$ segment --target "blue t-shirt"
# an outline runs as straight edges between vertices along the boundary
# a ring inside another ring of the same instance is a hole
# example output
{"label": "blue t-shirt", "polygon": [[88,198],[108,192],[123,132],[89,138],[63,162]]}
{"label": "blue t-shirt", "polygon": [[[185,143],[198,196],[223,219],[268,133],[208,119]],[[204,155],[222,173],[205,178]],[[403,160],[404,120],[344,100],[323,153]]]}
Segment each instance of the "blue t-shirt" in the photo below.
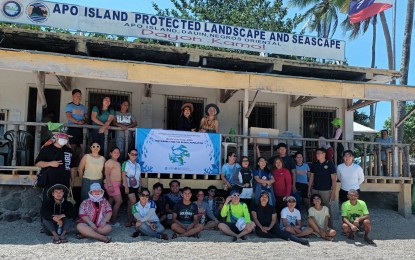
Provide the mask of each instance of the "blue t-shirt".
{"label": "blue t-shirt", "polygon": [[222,166],[222,171],[221,171],[225,176],[226,180],[228,180],[231,185],[235,184],[235,179],[241,167],[238,163],[232,164],[234,165],[230,165],[227,163]]}
{"label": "blue t-shirt", "polygon": [[324,191],[331,190],[332,186],[332,181],[331,176],[332,174],[336,175],[337,172],[334,163],[330,161],[326,160],[325,162],[321,163],[319,161],[315,162],[311,165],[310,172],[314,174],[313,189],[318,190]]}
{"label": "blue t-shirt", "polygon": [[[110,115],[116,116],[115,115],[115,113],[113,109],[109,108],[106,110],[101,111],[101,114],[99,114],[99,110],[97,106],[94,106],[92,110],[92,112],[96,112],[97,114],[97,119],[103,123],[105,123],[108,119]],[[94,122],[92,122],[93,125],[98,125]]]}
{"label": "blue t-shirt", "polygon": [[310,169],[307,163],[303,163],[301,166],[297,165],[296,166],[295,170],[296,176],[296,182],[306,184],[308,184],[308,173],[310,170]]}
{"label": "blue t-shirt", "polygon": [[[87,108],[83,105],[81,104],[77,105],[72,102],[71,102],[67,104],[65,108],[65,113],[69,112],[71,113],[73,118],[79,121],[85,120],[85,116],[88,112]],[[75,123],[68,120],[68,124],[75,124]]]}

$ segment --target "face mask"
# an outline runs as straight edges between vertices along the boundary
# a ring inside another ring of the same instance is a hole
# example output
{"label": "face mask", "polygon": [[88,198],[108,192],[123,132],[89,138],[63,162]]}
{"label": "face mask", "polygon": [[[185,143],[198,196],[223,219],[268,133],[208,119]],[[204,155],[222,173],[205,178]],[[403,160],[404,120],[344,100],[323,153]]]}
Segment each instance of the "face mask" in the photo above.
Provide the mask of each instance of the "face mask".
{"label": "face mask", "polygon": [[90,193],[88,193],[90,199],[94,202],[99,202],[103,199],[103,195],[105,194],[101,193],[100,195],[93,195]]}
{"label": "face mask", "polygon": [[67,144],[68,140],[64,138],[59,138],[58,140],[58,144],[62,146],[65,146]]}

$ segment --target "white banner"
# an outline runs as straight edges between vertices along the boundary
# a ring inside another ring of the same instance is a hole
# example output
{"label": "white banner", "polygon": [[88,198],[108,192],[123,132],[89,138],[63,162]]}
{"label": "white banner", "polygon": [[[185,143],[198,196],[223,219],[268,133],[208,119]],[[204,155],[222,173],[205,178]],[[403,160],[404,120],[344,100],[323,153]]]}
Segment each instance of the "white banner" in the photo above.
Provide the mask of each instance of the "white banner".
{"label": "white banner", "polygon": [[345,42],[339,40],[260,30],[213,23],[196,21],[145,14],[82,6],[44,1],[22,0],[7,0],[2,2],[0,16],[0,21],[7,22],[45,26],[85,32],[93,32],[159,40],[180,43],[194,44],[267,53],[310,57],[343,61],[345,57]]}
{"label": "white banner", "polygon": [[221,154],[221,134],[216,134],[180,131],[155,129],[137,128],[136,133],[136,147],[139,154],[138,160],[141,166],[142,172],[153,173],[165,173],[219,175],[219,171]]}

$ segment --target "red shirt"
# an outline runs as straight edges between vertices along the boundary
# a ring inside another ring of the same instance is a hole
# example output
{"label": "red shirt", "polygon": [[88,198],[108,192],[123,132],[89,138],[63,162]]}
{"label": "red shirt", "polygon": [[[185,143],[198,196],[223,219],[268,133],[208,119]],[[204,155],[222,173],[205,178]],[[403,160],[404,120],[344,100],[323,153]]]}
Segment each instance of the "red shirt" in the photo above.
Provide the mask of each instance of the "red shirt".
{"label": "red shirt", "polygon": [[273,183],[273,187],[275,196],[280,197],[287,197],[291,195],[292,184],[292,180],[290,172],[286,168],[283,168],[279,169],[273,169],[272,172],[275,182]]}

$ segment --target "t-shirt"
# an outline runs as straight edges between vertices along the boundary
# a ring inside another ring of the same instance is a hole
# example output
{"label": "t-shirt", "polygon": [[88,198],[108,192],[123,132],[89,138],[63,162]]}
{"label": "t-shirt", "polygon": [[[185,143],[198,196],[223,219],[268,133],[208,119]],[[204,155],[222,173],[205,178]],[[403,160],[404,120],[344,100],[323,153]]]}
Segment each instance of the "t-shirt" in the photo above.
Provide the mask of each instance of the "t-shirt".
{"label": "t-shirt", "polygon": [[369,212],[365,202],[361,200],[357,200],[357,201],[356,205],[351,205],[350,200],[345,202],[342,205],[341,211],[341,215],[342,217],[346,217],[350,222],[354,222],[355,219],[369,214]]}
{"label": "t-shirt", "polygon": [[296,182],[306,184],[308,184],[308,173],[310,170],[310,169],[307,163],[303,163],[301,166],[297,165],[296,166],[295,170],[296,176]]}
{"label": "t-shirt", "polygon": [[75,167],[72,160],[73,156],[72,150],[68,146],[64,146],[61,148],[56,147],[54,144],[52,144],[42,148],[39,153],[35,161],[35,164],[41,161],[47,162],[56,161],[61,161],[64,163],[56,167],[46,167],[41,169],[41,171],[47,171],[48,178],[47,179],[47,183],[44,189],[47,189],[52,186],[56,184],[62,184],[68,187],[70,186],[71,171],[70,173],[71,168]]}
{"label": "t-shirt", "polygon": [[289,170],[291,174],[291,170],[295,169],[295,165],[296,165],[295,161],[291,156],[287,155],[284,156],[284,157],[277,155],[275,156],[273,156],[268,159],[268,165],[272,168],[273,164],[274,166],[274,161],[276,157],[280,157],[282,159],[283,163],[283,167]]}
{"label": "t-shirt", "polygon": [[[72,102],[71,102],[67,104],[65,108],[65,113],[69,112],[70,113],[71,113],[73,118],[79,121],[85,120],[85,115],[88,114],[88,110],[85,106],[81,104],[77,105]],[[76,124],[73,122],[68,120],[68,124]]]}
{"label": "t-shirt", "polygon": [[192,203],[188,204],[190,205],[186,205],[182,202],[180,202],[176,204],[174,208],[174,213],[178,214],[177,215],[177,220],[178,220],[183,224],[187,225],[192,223],[195,215],[198,213],[198,208],[196,204]]}
{"label": "t-shirt", "polygon": [[286,219],[288,224],[293,226],[297,225],[297,220],[300,220],[301,222],[301,216],[300,212],[296,209],[294,207],[294,211],[292,213],[287,206],[281,211],[280,228],[283,229],[284,229],[283,219]]}
{"label": "t-shirt", "polygon": [[164,195],[160,194],[162,195],[160,195],[158,200],[153,200],[153,198],[152,197],[152,201],[154,201],[156,205],[156,214],[160,215],[159,216],[164,214],[166,213],[165,210],[166,199]]}
{"label": "t-shirt", "polygon": [[154,201],[149,200],[143,207],[140,202],[140,201],[134,204],[132,208],[132,213],[134,217],[138,220],[143,220],[149,213],[151,209],[154,209],[154,214],[153,214],[149,217],[148,221],[155,222],[159,222],[159,218],[157,216],[155,212],[156,210],[156,205]]}
{"label": "t-shirt", "polygon": [[347,191],[351,190],[352,189],[356,190],[360,189],[360,185],[364,180],[364,176],[363,169],[358,165],[354,163],[353,163],[349,166],[348,166],[344,163],[341,164],[337,166],[337,175],[338,179],[341,183],[341,189]]}
{"label": "t-shirt", "polygon": [[117,123],[127,126],[131,124],[136,121],[136,120],[132,114],[132,113],[129,112],[125,113],[121,113],[120,111],[116,111],[115,115],[115,119]]}
{"label": "t-shirt", "polygon": [[280,168],[282,169],[273,169],[272,172],[273,177],[275,181],[273,184],[273,187],[275,196],[280,197],[287,197],[291,195],[292,184],[292,180],[290,172],[285,168]]}
{"label": "t-shirt", "polygon": [[262,226],[269,227],[272,221],[272,215],[277,213],[276,212],[275,207],[272,206],[268,204],[265,207],[259,204],[254,207],[252,211],[255,212],[256,212],[258,221]]}
{"label": "t-shirt", "polygon": [[[96,112],[97,114],[97,119],[103,123],[105,123],[108,119],[110,115],[115,115],[115,113],[113,109],[109,108],[106,110],[101,111],[101,114],[99,114],[99,110],[97,106],[94,106],[92,110],[92,112]],[[98,125],[94,122],[92,122],[93,125]]]}
{"label": "t-shirt", "polygon": [[126,172],[127,182],[128,187],[132,187],[131,186],[129,178],[132,177],[133,177],[136,179],[137,185],[131,188],[136,188],[140,187],[140,182],[141,168],[139,163],[138,162],[134,163],[130,161],[132,160],[128,160],[122,163],[121,170],[122,172]]}
{"label": "t-shirt", "polygon": [[249,188],[253,187],[252,186],[252,171],[248,168],[241,168],[239,171],[238,175],[238,179],[239,183],[243,185],[245,184],[249,184]]}
{"label": "t-shirt", "polygon": [[222,175],[223,173],[225,177],[232,185],[235,184],[235,177],[239,171],[239,170],[241,167],[238,163],[232,164],[234,165],[230,165],[227,163],[222,166]]}
{"label": "t-shirt", "polygon": [[309,215],[309,217],[314,217],[314,220],[315,218],[317,224],[320,228],[324,228],[324,223],[326,216],[330,217],[329,210],[326,206],[322,206],[322,210],[318,210],[314,207],[310,207],[308,211]]}
{"label": "t-shirt", "polygon": [[86,154],[86,162],[83,177],[84,178],[91,180],[102,180],[104,175],[103,172],[105,162],[105,158],[102,156],[98,156],[100,157],[96,158],[89,154]]}
{"label": "t-shirt", "polygon": [[[226,204],[222,207],[221,214],[222,217],[226,217],[226,222],[232,223],[236,223],[236,220],[241,217],[244,217],[246,223],[250,223],[251,221],[250,215],[246,204],[241,202],[236,205],[235,205],[231,203]],[[232,214],[233,218],[230,218]]]}
{"label": "t-shirt", "polygon": [[166,195],[166,202],[169,206],[169,209],[174,210],[175,205],[181,202],[182,202],[183,196],[182,197],[182,192],[178,191],[180,192],[177,194],[175,194],[171,193],[171,192]]}
{"label": "t-shirt", "polygon": [[324,191],[331,190],[332,182],[331,176],[332,174],[336,174],[336,169],[334,163],[330,161],[326,160],[325,162],[321,163],[318,161],[313,163],[310,168],[310,172],[314,174],[314,179],[312,188],[316,190],[320,190]]}

